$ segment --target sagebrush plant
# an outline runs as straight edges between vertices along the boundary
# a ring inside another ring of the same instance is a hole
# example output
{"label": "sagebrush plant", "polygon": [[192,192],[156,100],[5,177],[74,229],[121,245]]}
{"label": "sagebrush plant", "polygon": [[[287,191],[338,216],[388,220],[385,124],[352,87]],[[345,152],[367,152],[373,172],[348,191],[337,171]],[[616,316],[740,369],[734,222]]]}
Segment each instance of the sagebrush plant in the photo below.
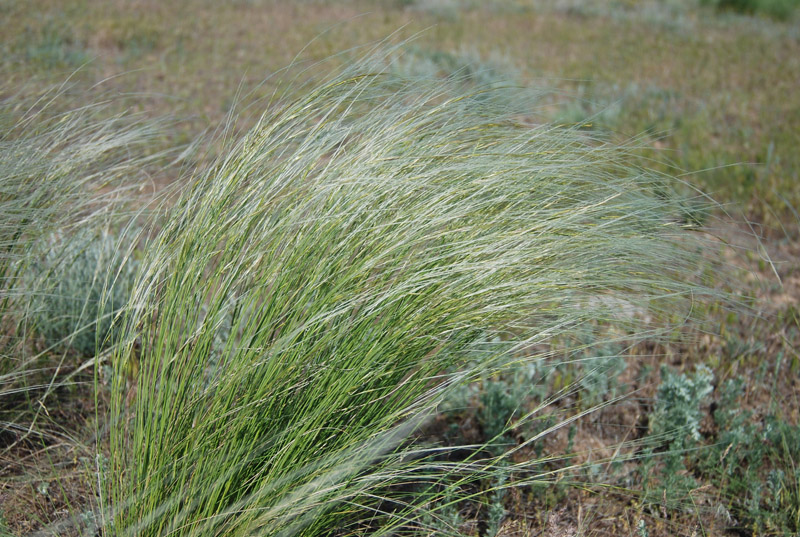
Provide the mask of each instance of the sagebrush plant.
{"label": "sagebrush plant", "polygon": [[745,386],[744,379],[737,377],[727,381],[721,386],[717,407],[713,414],[717,430],[713,445],[695,455],[697,468],[721,489],[726,509],[742,523],[758,533],[790,535],[800,531],[800,469],[797,463],[800,458],[800,427],[774,414],[768,414],[759,420],[754,420],[751,412],[742,408],[741,401]]}
{"label": "sagebrush plant", "polygon": [[642,464],[638,470],[644,489],[644,503],[677,509],[684,508],[691,492],[697,488],[697,483],[685,465],[687,451],[698,446],[701,439],[700,428],[703,415],[702,406],[713,391],[713,373],[704,365],[699,366],[693,375],[678,373],[666,365],[661,367],[661,382],[658,387],[654,408],[648,417],[650,444],[641,451]]}
{"label": "sagebrush plant", "polygon": [[700,440],[700,426],[703,413],[701,407],[706,398],[713,392],[713,374],[707,366],[699,366],[696,372],[691,376],[676,373],[666,366],[662,366],[661,373],[662,380],[658,388],[655,407],[649,418],[651,435],[667,437],[671,435],[670,444],[676,449],[680,449]]}
{"label": "sagebrush plant", "polygon": [[[756,422],[751,411],[741,409],[741,397],[745,384],[742,378],[729,379],[719,387],[713,416],[716,429],[700,441],[700,407],[712,392],[712,373],[701,369],[691,376],[670,371],[665,368],[662,372],[662,379],[655,411],[649,416],[655,444],[642,450],[642,465],[639,469],[644,485],[644,504],[680,509],[698,508],[691,495],[698,493],[698,479],[711,483],[719,490],[715,492],[716,514],[724,518],[729,525],[748,529],[756,534],[793,535],[800,529],[800,473],[796,464],[800,456],[800,428],[770,413]],[[669,444],[669,449],[657,453],[657,448]]]}
{"label": "sagebrush plant", "polygon": [[125,251],[125,245],[120,245],[118,237],[106,230],[98,234],[84,230],[71,237],[55,236],[45,243],[46,252],[31,263],[26,279],[39,290],[31,298],[30,320],[37,333],[41,334],[50,345],[72,348],[81,354],[90,357],[112,345],[120,323],[114,323],[115,317],[128,302],[138,262],[133,258],[117,255],[120,250]]}
{"label": "sagebrush plant", "polygon": [[[626,151],[565,128],[534,123],[481,94],[489,88],[468,89],[444,81],[393,76],[381,55],[295,94],[298,98],[275,101],[253,129],[229,145],[209,170],[197,172],[156,238],[147,245],[120,346],[115,350],[110,421],[111,463],[104,480],[102,517],[109,535],[314,535],[343,533],[415,533],[423,527],[439,499],[458,493],[465,482],[502,471],[527,476],[514,483],[530,481],[530,462],[501,465],[498,458],[478,455],[456,463],[436,458],[437,450],[415,446],[410,440],[452,387],[538,357],[528,349],[579,326],[612,321],[635,338],[656,334],[661,320],[703,292],[687,278],[696,262],[698,236],[687,233],[679,218],[681,199],[654,195],[667,181],[626,164]],[[619,319],[620,300],[649,314]],[[131,359],[140,363],[134,386],[128,382]],[[221,351],[217,342],[224,331],[229,334]],[[485,352],[485,341],[498,342]]]}
{"label": "sagebrush plant", "polygon": [[[391,71],[399,76],[408,77],[427,77],[434,78],[443,77],[468,86],[486,88],[506,88],[513,84],[520,85],[518,70],[508,58],[496,56],[484,59],[474,50],[463,49],[457,53],[452,53],[444,50],[423,48],[415,46],[408,46],[394,60],[391,64]],[[498,92],[486,92],[485,97],[496,97]]]}

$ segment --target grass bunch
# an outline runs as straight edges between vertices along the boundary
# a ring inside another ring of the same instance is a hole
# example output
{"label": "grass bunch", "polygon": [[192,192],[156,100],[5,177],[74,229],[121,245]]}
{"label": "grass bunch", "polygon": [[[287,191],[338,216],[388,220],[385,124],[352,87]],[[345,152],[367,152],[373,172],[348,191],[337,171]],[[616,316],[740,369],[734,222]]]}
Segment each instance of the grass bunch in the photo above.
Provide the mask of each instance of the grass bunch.
{"label": "grass bunch", "polygon": [[[43,403],[35,406],[37,415],[44,407],[43,401],[58,383],[66,355],[53,352],[53,347],[40,348],[30,342],[42,333],[54,328],[52,320],[64,311],[36,312],[36,305],[45,302],[49,307],[61,299],[55,279],[70,269],[76,257],[74,236],[81,235],[81,249],[91,248],[92,241],[109,225],[119,221],[136,181],[143,179],[149,161],[159,156],[144,150],[156,133],[154,125],[106,113],[106,102],[63,111],[67,90],[66,85],[31,100],[16,94],[0,103],[0,291],[0,406],[4,431],[33,431],[33,426],[20,427],[20,420],[29,409],[31,400]],[[97,323],[100,313],[96,301],[87,311],[85,301],[93,300],[87,295],[70,297],[76,311],[81,312],[70,326],[62,326],[58,333],[58,340],[70,341],[76,331],[91,329]],[[94,263],[81,277],[92,281],[69,282],[74,286],[100,294],[110,273],[108,264]],[[95,348],[93,335],[86,351],[91,355]]]}
{"label": "grass bunch", "polygon": [[565,128],[538,124],[501,106],[503,99],[484,99],[482,91],[438,80],[405,79],[388,74],[382,59],[368,60],[291,98],[274,102],[252,130],[228,146],[210,169],[197,172],[156,238],[148,246],[128,313],[123,343],[115,352],[111,410],[111,461],[105,477],[103,518],[109,535],[309,535],[416,530],[433,495],[460,490],[454,483],[491,468],[470,460],[454,466],[435,460],[434,451],[415,447],[411,440],[451,387],[537,355],[531,349],[555,336],[612,322],[630,338],[652,335],[697,288],[690,282],[698,246],[680,219],[682,200],[665,192],[664,180],[628,165],[626,151]]}

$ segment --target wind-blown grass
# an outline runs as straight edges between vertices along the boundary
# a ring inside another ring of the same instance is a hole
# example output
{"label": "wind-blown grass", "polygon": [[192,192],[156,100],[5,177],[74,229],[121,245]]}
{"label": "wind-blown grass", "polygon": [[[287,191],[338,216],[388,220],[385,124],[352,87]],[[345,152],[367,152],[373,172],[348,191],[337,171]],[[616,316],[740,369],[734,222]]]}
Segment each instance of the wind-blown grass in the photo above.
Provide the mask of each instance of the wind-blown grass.
{"label": "wind-blown grass", "polygon": [[[433,460],[433,451],[415,448],[409,440],[453,385],[520,360],[536,359],[529,349],[572,330],[613,321],[633,338],[656,334],[664,319],[687,310],[688,298],[699,289],[690,281],[698,245],[679,218],[682,200],[667,193],[663,180],[626,165],[626,152],[567,129],[535,124],[500,107],[500,101],[439,81],[399,79],[366,62],[309,90],[297,99],[275,103],[248,134],[231,143],[212,167],[195,175],[158,236],[147,247],[121,346],[115,351],[111,414],[111,462],[105,477],[103,521],[111,535],[316,535],[367,531],[413,531],[424,523],[423,508],[440,486],[491,471],[492,461],[470,460],[453,466]],[[498,341],[487,353],[485,341]]]}
{"label": "wind-blown grass", "polygon": [[[63,105],[66,85],[32,101],[15,96],[0,103],[0,269],[0,407],[4,431],[16,429],[33,432],[32,423],[20,428],[18,421],[28,409],[31,397],[41,403],[34,408],[37,414],[43,410],[46,397],[59,383],[65,356],[50,352],[52,348],[37,351],[31,344],[32,337],[53,326],[38,326],[31,306],[53,290],[51,279],[75,258],[72,237],[79,229],[85,243],[120,216],[134,181],[141,179],[149,161],[159,155],[145,156],[144,148],[156,132],[153,124],[140,123],[124,117],[103,115],[104,103],[61,112],[53,110]],[[99,309],[94,303],[89,310],[73,305],[76,310],[85,312],[63,323],[57,338],[68,343],[80,329],[93,335]],[[96,266],[89,274],[95,281],[80,282],[85,289],[105,287],[108,266]],[[50,260],[47,269],[33,269],[44,255]],[[71,296],[72,301],[81,302],[89,297]],[[65,312],[49,311],[50,319]],[[51,241],[56,234],[63,238],[58,244]]]}

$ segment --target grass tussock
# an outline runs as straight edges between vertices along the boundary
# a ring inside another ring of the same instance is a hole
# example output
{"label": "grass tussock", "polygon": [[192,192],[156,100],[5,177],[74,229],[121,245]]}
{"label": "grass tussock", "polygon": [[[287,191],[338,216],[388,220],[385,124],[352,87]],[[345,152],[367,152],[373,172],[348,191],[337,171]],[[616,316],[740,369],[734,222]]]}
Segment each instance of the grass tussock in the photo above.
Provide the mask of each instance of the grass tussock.
{"label": "grass tussock", "polygon": [[115,351],[111,414],[111,460],[105,478],[103,519],[111,535],[271,535],[414,531],[426,525],[425,504],[459,490],[448,484],[459,476],[491,472],[498,459],[445,464],[409,441],[450,388],[516,361],[537,359],[536,345],[580,326],[586,329],[613,322],[626,337],[654,336],[699,291],[690,281],[698,245],[681,220],[682,203],[660,179],[626,164],[626,151],[588,138],[576,130],[535,124],[481,94],[484,90],[391,75],[367,61],[289,100],[273,104],[252,130],[232,143],[207,171],[197,172],[158,235],[147,247],[129,309],[122,345]]}
{"label": "grass tussock", "polygon": [[[13,96],[0,104],[0,117],[3,127],[0,137],[0,312],[2,327],[0,374],[0,399],[28,390],[27,378],[31,372],[49,368],[47,357],[29,345],[31,336],[56,329],[55,339],[68,343],[75,330],[89,330],[97,321],[97,305],[91,305],[88,316],[81,302],[86,296],[60,296],[53,288],[54,276],[70,270],[72,261],[78,254],[72,236],[82,234],[84,249],[87,241],[118,220],[137,180],[142,180],[149,162],[159,156],[151,152],[147,157],[144,148],[156,133],[153,123],[142,123],[122,116],[103,117],[104,103],[59,113],[51,111],[63,101],[65,90],[63,86],[32,101]],[[47,311],[43,320],[36,310],[37,303],[76,300],[71,309],[85,314],[55,320],[63,311]],[[106,260],[84,270],[97,282],[96,289],[102,289],[106,273]],[[91,287],[91,281],[70,281],[66,285]],[[85,344],[88,355],[94,352],[94,335]]]}

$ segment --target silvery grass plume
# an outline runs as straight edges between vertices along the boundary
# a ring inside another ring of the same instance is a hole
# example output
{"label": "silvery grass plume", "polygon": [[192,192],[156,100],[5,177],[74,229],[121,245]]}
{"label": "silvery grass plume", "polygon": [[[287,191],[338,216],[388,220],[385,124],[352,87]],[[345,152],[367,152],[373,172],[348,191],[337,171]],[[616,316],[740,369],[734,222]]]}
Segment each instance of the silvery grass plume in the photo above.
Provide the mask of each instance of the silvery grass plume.
{"label": "silvery grass plume", "polygon": [[[37,353],[28,342],[44,328],[36,325],[33,305],[52,290],[52,275],[65,272],[64,265],[76,256],[68,251],[75,246],[70,237],[79,234],[85,239],[99,234],[108,226],[119,221],[135,188],[139,186],[149,163],[163,155],[144,150],[158,132],[157,125],[116,114],[109,115],[107,102],[64,111],[56,111],[66,100],[67,84],[33,100],[15,94],[0,102],[0,282],[0,408],[4,428],[27,434],[34,429],[30,423],[23,427],[17,421],[20,400],[32,396],[41,403],[60,381],[59,372],[64,356],[60,357],[49,348]],[[83,282],[84,287],[101,289],[117,275],[107,273],[107,266],[96,266],[90,271],[96,283]],[[72,331],[84,330],[99,321],[89,314],[74,320]],[[61,343],[72,341],[71,330],[61,330]],[[35,269],[45,255],[51,261],[45,270]],[[47,312],[52,318],[64,312]],[[69,297],[80,302],[83,297]],[[63,239],[53,242],[55,235]]]}
{"label": "silvery grass plume", "polygon": [[[665,181],[627,164],[626,150],[588,139],[574,130],[532,123],[473,89],[439,80],[404,79],[388,74],[380,59],[365,61],[295,97],[272,105],[252,130],[229,145],[212,167],[196,174],[156,239],[149,244],[129,310],[124,342],[116,351],[111,413],[111,463],[105,474],[103,522],[109,535],[309,535],[419,531],[432,498],[491,471],[498,459],[468,459],[455,465],[437,461],[435,449],[416,447],[411,439],[453,385],[505,367],[509,362],[538,358],[530,349],[577,328],[613,323],[632,338],[656,335],[663,319],[689,311],[689,298],[703,293],[688,277],[696,265],[697,240],[679,220],[682,200],[665,194]],[[498,342],[487,353],[485,341]]]}

